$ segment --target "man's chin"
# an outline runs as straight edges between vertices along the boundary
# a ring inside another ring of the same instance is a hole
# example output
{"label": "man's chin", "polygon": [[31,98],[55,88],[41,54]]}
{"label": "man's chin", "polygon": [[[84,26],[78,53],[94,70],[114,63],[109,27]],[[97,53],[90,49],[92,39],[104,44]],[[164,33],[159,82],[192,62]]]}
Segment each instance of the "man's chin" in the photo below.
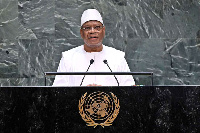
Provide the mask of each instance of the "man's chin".
{"label": "man's chin", "polygon": [[96,48],[102,45],[102,42],[98,42],[100,43],[94,44],[85,43],[88,47],[95,48]]}

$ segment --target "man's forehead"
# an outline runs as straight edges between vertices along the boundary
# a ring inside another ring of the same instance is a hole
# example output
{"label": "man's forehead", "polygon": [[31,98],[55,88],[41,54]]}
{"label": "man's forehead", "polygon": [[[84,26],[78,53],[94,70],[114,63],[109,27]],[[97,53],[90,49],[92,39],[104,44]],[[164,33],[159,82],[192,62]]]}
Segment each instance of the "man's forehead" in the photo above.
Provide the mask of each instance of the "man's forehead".
{"label": "man's forehead", "polygon": [[96,20],[91,20],[86,22],[82,25],[84,26],[96,24],[100,25],[104,25],[102,23]]}

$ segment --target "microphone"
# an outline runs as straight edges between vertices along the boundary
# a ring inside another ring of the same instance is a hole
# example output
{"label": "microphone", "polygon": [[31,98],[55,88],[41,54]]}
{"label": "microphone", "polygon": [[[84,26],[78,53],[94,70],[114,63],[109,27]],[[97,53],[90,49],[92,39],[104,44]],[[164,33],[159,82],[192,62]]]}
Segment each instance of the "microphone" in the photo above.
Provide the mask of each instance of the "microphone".
{"label": "microphone", "polygon": [[[103,62],[107,65],[111,72],[112,72],[112,71],[108,64],[107,60],[103,60]],[[117,82],[117,83],[119,87],[119,83],[115,75],[114,76]]]}
{"label": "microphone", "polygon": [[[87,73],[90,67],[92,63],[93,65],[94,60],[92,58],[90,61],[90,64],[87,69],[86,71]],[[80,86],[81,86],[85,77],[85,74],[84,77],[82,79]]]}

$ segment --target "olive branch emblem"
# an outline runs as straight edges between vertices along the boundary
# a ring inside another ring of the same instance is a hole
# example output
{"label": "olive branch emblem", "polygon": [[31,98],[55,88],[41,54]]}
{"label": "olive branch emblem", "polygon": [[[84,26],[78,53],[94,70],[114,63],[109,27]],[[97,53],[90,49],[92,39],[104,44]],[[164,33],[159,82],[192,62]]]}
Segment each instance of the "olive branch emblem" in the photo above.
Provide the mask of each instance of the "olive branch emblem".
{"label": "olive branch emblem", "polygon": [[[106,126],[111,126],[113,122],[116,118],[119,113],[120,106],[119,103],[119,99],[111,92],[110,92],[112,97],[112,104],[108,104],[108,100],[110,103],[111,101],[109,100],[110,96],[103,92],[96,92],[92,93],[92,94],[97,93],[97,94],[100,98],[101,95],[105,100],[102,101],[97,103],[96,102],[94,98],[90,96],[91,94],[88,97],[87,96],[87,91],[81,98],[79,101],[79,106],[78,104],[79,112],[79,113],[84,121],[87,123],[87,126],[93,126],[94,128],[99,125],[103,127],[104,128]],[[91,99],[93,103],[92,105],[88,105],[89,107],[89,109],[87,111],[91,113],[87,113],[86,112],[86,108],[85,110],[86,106],[85,104],[87,101],[87,99],[89,97],[90,101]],[[101,114],[96,118],[92,117],[92,115],[90,114]],[[104,121],[99,122],[98,120],[102,120],[103,115],[108,117],[105,117]],[[107,108],[109,108],[114,109],[108,113]],[[98,112],[94,112],[94,110],[96,111]],[[112,106],[112,107],[109,106],[113,105]]]}

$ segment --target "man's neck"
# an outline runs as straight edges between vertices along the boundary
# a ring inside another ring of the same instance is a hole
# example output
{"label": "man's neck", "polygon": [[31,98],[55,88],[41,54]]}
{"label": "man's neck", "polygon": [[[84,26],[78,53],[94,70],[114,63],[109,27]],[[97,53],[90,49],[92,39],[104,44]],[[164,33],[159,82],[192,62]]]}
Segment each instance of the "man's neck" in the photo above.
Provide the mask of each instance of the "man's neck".
{"label": "man's neck", "polygon": [[84,50],[87,52],[101,52],[103,48],[103,45],[101,45],[97,47],[90,47],[85,44],[84,45]]}

